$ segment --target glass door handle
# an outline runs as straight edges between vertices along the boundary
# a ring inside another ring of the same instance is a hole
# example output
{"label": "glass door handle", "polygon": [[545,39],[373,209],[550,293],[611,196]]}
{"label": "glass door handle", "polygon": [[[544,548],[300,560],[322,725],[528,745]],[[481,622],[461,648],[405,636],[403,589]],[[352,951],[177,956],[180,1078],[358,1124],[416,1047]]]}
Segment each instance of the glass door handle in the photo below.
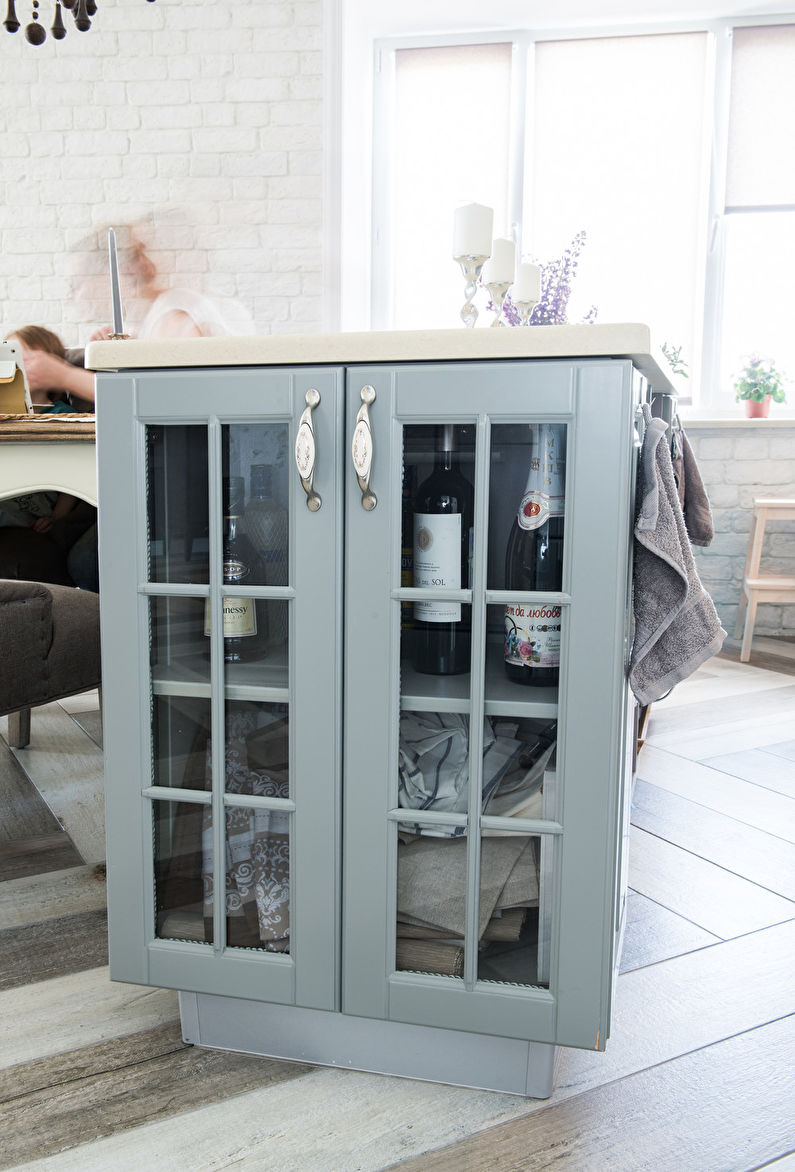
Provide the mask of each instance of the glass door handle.
{"label": "glass door handle", "polygon": [[312,415],[312,411],[320,402],[320,393],[314,388],[309,388],[305,396],[306,406],[301,416],[295,442],[295,460],[302,486],[306,494],[306,505],[309,510],[314,512],[320,509],[322,502],[320,495],[314,490],[313,483],[316,454],[316,447]]}
{"label": "glass door handle", "polygon": [[373,449],[373,441],[368,409],[376,397],[375,389],[370,385],[365,385],[360,392],[362,404],[358,412],[352,440],[352,460],[358,483],[362,494],[361,503],[364,510],[371,511],[376,507],[377,499],[369,484],[372,465]]}

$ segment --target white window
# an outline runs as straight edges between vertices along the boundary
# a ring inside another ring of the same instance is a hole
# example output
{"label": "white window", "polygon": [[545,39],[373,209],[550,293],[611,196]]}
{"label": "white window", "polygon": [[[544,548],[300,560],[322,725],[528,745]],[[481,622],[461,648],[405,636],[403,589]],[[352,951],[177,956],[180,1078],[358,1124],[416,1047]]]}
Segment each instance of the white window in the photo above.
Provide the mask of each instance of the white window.
{"label": "white window", "polygon": [[730,407],[733,375],[743,355],[761,350],[795,377],[795,291],[795,24],[762,25],[736,28],[728,21],[652,33],[603,36],[515,34],[450,45],[382,42],[381,55],[392,67],[382,71],[375,123],[376,155],[373,207],[372,325],[382,329],[457,326],[464,282],[451,256],[453,208],[474,200],[495,208],[495,235],[514,235],[522,253],[542,263],[560,256],[580,231],[586,233],[569,304],[569,321],[582,320],[595,305],[598,321],[646,321],[656,341],[678,349],[690,372],[688,387],[702,403]]}
{"label": "white window", "polygon": [[[725,208],[725,238],[722,324],[719,377],[721,386],[728,388],[747,355],[761,352],[795,380],[795,144],[795,25],[737,28],[733,35]],[[789,399],[795,399],[795,381],[789,387]]]}

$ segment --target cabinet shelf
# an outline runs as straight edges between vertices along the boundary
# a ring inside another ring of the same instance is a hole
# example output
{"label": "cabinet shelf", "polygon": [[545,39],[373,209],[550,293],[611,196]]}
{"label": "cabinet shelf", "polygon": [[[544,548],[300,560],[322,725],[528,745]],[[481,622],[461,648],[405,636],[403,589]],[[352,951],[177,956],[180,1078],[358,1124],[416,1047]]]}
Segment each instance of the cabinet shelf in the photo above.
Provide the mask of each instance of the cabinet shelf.
{"label": "cabinet shelf", "polygon": [[[553,687],[529,688],[511,682],[505,674],[501,646],[489,645],[487,651],[485,677],[485,714],[491,716],[544,717],[552,719],[557,715],[558,703],[557,689]],[[408,711],[455,712],[468,713],[470,706],[471,677],[469,673],[446,676],[437,676],[416,672],[407,659],[401,659],[401,710]]]}
{"label": "cabinet shelf", "polygon": [[[280,650],[261,661],[225,665],[225,698],[233,700],[255,700],[287,703],[289,699],[288,665],[284,651]],[[209,662],[202,656],[192,656],[170,663],[155,663],[152,667],[152,690],[155,695],[165,695],[208,698],[212,695],[209,677]]]}

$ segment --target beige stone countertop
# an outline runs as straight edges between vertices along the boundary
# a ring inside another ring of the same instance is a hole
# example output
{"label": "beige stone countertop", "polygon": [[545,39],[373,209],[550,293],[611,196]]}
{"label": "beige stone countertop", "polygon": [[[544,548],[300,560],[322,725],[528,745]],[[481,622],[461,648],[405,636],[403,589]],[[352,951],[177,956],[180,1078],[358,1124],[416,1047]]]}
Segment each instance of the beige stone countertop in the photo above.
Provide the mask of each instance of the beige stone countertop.
{"label": "beige stone countertop", "polygon": [[597,324],[411,331],[394,331],[327,334],[299,334],[156,340],[114,340],[89,343],[86,352],[86,367],[95,371],[273,365],[331,365],[388,362],[416,362],[535,358],[631,358],[655,391],[677,393],[673,377],[663,353],[652,345],[649,327],[638,323]]}

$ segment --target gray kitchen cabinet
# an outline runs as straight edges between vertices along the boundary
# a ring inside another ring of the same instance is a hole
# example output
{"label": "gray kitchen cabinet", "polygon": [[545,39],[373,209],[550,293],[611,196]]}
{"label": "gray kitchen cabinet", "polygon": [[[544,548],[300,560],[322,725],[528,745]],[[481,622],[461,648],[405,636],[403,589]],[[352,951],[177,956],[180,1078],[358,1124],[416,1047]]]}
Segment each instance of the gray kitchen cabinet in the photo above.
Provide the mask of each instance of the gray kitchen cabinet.
{"label": "gray kitchen cabinet", "polygon": [[[633,355],[516,356],[514,340],[487,342],[495,357],[457,359],[446,352],[371,359],[371,350],[319,348],[285,362],[280,349],[237,365],[220,347],[183,343],[175,356],[121,342],[96,347],[101,585],[111,977],[179,990],[184,1037],[199,1044],[543,1096],[550,1093],[558,1046],[605,1048],[622,921],[632,730],[625,670],[630,636],[630,540],[635,458],[635,408],[660,368]],[[459,466],[474,491],[467,579],[448,591],[412,585],[406,561],[411,497],[430,468],[444,426],[452,427]],[[567,448],[561,589],[547,594],[505,590],[505,549],[532,457],[533,428],[554,423]],[[506,605],[556,616],[561,638],[560,676],[556,686],[524,687],[503,671]],[[452,675],[417,670],[420,603],[442,599],[468,628],[469,669]],[[250,546],[247,578],[235,584],[224,513],[240,513]],[[257,630],[228,642],[238,610]],[[538,760],[530,749],[552,727],[556,743]]]}

